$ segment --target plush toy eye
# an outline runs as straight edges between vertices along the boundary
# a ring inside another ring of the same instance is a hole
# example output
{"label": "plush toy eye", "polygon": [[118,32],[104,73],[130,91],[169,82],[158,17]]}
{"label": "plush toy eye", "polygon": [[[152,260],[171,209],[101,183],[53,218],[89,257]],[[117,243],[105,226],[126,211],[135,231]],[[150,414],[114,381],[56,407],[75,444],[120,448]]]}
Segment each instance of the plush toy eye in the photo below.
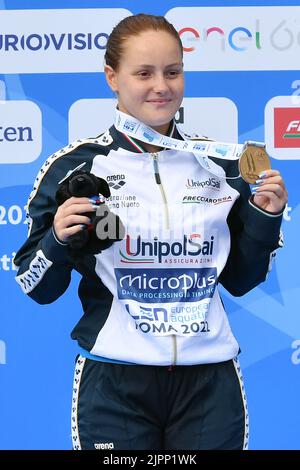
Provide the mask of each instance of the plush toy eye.
{"label": "plush toy eye", "polygon": [[71,177],[69,181],[69,188],[71,195],[78,197],[88,197],[97,194],[97,187],[94,180],[93,179],[90,174],[79,174],[81,175],[76,175]]}

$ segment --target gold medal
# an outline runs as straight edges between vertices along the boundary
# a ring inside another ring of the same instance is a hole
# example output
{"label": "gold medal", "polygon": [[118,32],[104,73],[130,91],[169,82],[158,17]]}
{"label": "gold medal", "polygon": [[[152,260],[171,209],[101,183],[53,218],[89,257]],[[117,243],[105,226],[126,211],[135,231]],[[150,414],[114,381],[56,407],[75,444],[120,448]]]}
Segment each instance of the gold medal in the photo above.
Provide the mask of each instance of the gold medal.
{"label": "gold medal", "polygon": [[250,184],[254,184],[259,178],[259,174],[264,171],[271,168],[271,164],[270,159],[265,149],[265,144],[263,144],[252,142],[246,142],[242,152],[239,159],[239,170],[242,177],[246,182]]}

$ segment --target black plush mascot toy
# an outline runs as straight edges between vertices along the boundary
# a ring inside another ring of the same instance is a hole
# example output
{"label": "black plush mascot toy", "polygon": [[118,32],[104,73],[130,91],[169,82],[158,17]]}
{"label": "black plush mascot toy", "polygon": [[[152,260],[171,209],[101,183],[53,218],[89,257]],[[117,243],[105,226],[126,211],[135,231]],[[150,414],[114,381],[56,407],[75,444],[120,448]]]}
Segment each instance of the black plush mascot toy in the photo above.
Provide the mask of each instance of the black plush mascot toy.
{"label": "black plush mascot toy", "polygon": [[125,229],[118,215],[111,212],[100,195],[106,198],[110,196],[110,188],[105,180],[83,170],[79,170],[71,173],[69,177],[64,178],[60,183],[56,195],[56,202],[58,206],[62,204],[71,197],[87,197],[94,200],[94,204],[99,206],[96,212],[90,212],[83,214],[90,218],[91,223],[82,230],[69,238],[69,246],[75,256],[90,254],[96,254],[110,247],[116,241],[122,240],[125,235]]}

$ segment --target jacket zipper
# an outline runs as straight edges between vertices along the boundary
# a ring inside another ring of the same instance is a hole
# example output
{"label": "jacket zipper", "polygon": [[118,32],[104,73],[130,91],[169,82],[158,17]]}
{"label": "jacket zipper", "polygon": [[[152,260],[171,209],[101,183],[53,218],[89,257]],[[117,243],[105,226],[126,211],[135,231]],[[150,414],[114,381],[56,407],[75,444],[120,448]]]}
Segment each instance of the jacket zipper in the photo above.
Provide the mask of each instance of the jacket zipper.
{"label": "jacket zipper", "polygon": [[165,193],[163,186],[161,182],[158,165],[157,157],[158,157],[157,153],[152,153],[151,155],[153,160],[153,164],[155,180],[157,184],[159,187],[162,198],[163,203],[163,207],[165,224],[165,227],[168,231],[170,227],[169,216],[168,205]]}
{"label": "jacket zipper", "polygon": [[[158,154],[156,153],[151,153],[153,164],[154,174],[156,183],[159,187],[162,198],[166,229],[169,230],[170,226],[168,204],[164,189],[161,180],[159,172],[158,161]],[[172,366],[175,366],[177,361],[177,344],[176,335],[171,335],[173,346],[173,357]]]}

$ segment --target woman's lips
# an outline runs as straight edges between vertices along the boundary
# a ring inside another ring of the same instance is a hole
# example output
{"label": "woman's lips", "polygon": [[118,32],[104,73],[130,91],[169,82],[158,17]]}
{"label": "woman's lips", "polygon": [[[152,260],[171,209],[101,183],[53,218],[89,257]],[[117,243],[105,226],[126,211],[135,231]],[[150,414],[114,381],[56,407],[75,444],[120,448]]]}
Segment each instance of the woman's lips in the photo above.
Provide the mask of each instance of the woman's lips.
{"label": "woman's lips", "polygon": [[148,103],[157,104],[165,104],[171,102],[171,100],[169,99],[157,99],[153,100],[147,100]]}

